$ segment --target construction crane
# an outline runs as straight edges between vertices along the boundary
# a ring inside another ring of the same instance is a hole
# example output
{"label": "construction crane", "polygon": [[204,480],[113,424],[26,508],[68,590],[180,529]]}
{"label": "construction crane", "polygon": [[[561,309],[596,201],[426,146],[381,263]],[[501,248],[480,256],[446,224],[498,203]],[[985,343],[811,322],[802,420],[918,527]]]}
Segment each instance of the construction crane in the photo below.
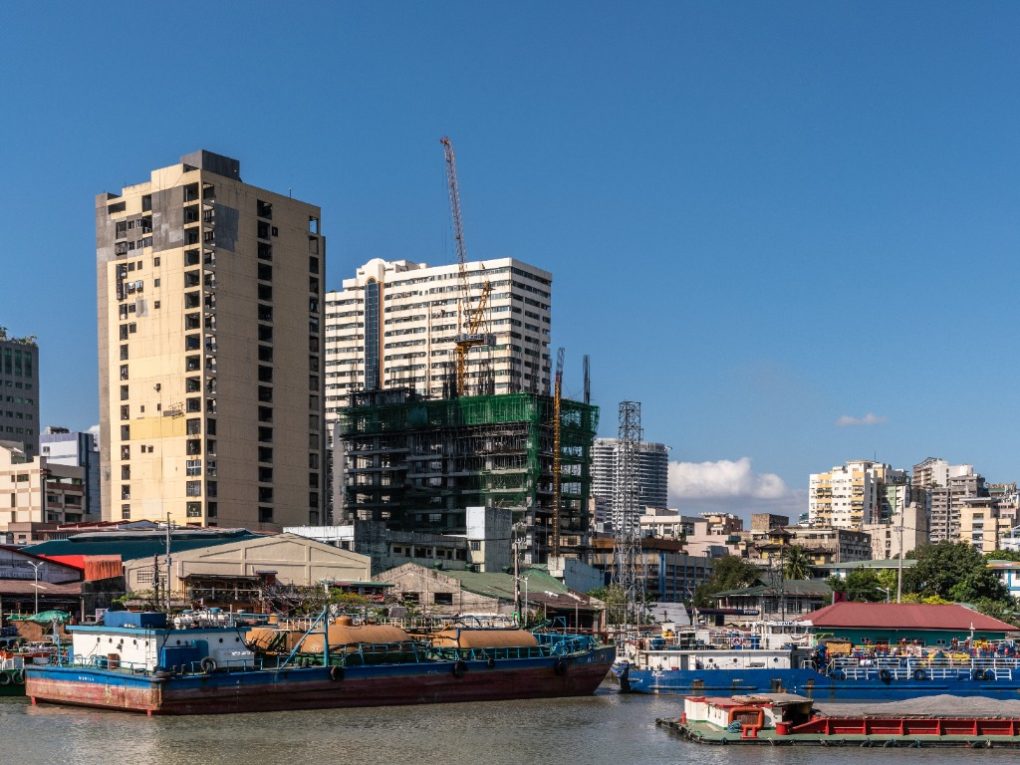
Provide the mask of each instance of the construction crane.
{"label": "construction crane", "polygon": [[551,527],[552,525],[552,535],[550,547],[552,556],[559,556],[560,548],[560,515],[561,493],[561,416],[562,382],[565,348],[559,347],[557,353],[557,358],[555,375],[553,405],[553,490]]}
{"label": "construction crane", "polygon": [[481,333],[485,311],[491,290],[491,283],[486,279],[483,284],[482,293],[476,306],[472,306],[466,265],[467,253],[465,245],[454,149],[450,138],[444,136],[440,139],[444,150],[453,228],[457,251],[460,305],[458,312],[458,333],[455,338],[456,368],[456,395],[460,396],[466,394],[466,365],[468,352],[473,347],[494,345],[491,336]]}

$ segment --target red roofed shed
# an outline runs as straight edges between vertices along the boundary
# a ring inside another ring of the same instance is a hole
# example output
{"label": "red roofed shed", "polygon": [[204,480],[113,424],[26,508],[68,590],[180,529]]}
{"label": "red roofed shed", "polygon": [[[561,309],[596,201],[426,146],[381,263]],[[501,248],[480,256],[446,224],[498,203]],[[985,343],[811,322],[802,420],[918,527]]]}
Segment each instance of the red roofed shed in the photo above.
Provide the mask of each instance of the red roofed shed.
{"label": "red roofed shed", "polygon": [[854,644],[861,644],[867,639],[873,643],[882,642],[897,643],[903,640],[910,642],[919,640],[928,645],[948,645],[953,639],[1002,640],[1010,633],[1020,633],[1016,626],[980,613],[964,606],[953,604],[940,605],[842,602],[830,605],[804,615],[801,620],[812,624],[818,633],[828,633],[851,640]]}

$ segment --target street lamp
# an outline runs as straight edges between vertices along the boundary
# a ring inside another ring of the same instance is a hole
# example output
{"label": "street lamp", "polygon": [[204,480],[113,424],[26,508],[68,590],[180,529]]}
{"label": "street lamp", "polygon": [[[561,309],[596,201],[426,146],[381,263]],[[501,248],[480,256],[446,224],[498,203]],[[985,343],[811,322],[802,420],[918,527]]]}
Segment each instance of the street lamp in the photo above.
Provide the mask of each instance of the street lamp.
{"label": "street lamp", "polygon": [[529,612],[528,587],[529,577],[525,576],[520,579],[522,580],[524,587],[524,599],[522,620],[526,628],[528,623],[527,615]]}
{"label": "street lamp", "polygon": [[876,589],[885,593],[886,597],[886,603],[890,603],[891,593],[891,589],[883,587],[876,585]]}
{"label": "street lamp", "polygon": [[34,575],[35,579],[34,588],[35,589],[34,596],[34,613],[36,616],[39,612],[38,602],[39,592],[39,570],[42,566],[43,562],[38,563],[31,561],[27,561],[34,569]]}

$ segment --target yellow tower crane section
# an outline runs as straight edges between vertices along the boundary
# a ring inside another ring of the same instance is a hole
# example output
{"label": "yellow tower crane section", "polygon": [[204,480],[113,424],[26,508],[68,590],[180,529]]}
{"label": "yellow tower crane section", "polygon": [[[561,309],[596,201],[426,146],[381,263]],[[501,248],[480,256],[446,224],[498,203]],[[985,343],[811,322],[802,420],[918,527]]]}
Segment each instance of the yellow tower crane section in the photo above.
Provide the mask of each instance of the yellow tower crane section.
{"label": "yellow tower crane section", "polygon": [[445,136],[440,139],[444,152],[454,236],[457,250],[459,288],[458,333],[455,338],[456,368],[456,395],[466,395],[466,368],[468,351],[473,347],[493,345],[491,336],[481,332],[486,308],[491,291],[491,283],[486,279],[483,284],[482,292],[477,304],[472,307],[466,266],[467,254],[464,236],[455,155],[451,139]]}

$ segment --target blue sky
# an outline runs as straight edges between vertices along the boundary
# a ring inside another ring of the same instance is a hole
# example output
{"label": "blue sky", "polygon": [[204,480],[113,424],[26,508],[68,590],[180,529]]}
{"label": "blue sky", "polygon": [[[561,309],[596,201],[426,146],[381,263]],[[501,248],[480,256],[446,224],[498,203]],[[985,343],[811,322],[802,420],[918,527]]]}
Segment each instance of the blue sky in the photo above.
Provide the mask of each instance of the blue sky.
{"label": "blue sky", "polygon": [[8,2],[0,12],[2,200],[5,214],[0,326],[41,339],[43,423],[85,428],[97,421],[93,196],[135,181],[199,146],[240,158],[244,180],[320,204],[329,245],[328,288],[372,256],[444,262],[454,259],[439,137],[449,133],[457,147],[468,249],[472,258],[515,256],[554,271],[554,344],[567,347],[566,391],[581,393],[581,354],[592,355],[593,391],[607,436],[615,432],[618,400],[642,400],[646,436],[672,446],[676,497],[685,509],[801,507],[808,474],[853,457],[874,457],[906,468],[930,454],[973,464],[991,480],[1018,479],[1014,285],[1020,275],[1020,90],[1019,5],[1008,3],[867,2],[855,3],[434,3],[108,3],[100,13],[88,4]]}

